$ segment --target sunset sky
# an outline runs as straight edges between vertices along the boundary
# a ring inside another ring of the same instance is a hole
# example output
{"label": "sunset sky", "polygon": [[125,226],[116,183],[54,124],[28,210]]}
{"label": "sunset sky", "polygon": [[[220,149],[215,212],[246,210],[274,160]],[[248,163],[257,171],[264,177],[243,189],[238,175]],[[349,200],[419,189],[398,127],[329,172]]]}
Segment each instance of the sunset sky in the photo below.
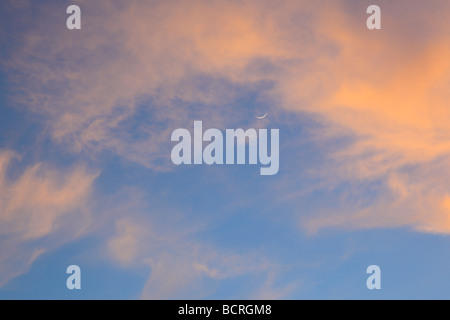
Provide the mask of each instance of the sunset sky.
{"label": "sunset sky", "polygon": [[[450,299],[450,0],[334,0],[225,1],[221,0],[70,0],[0,0],[0,299]],[[203,121],[204,129],[280,129],[280,171],[274,176],[260,176],[259,165],[173,165],[171,133],[179,127],[192,131],[195,119]],[[66,288],[66,267],[77,264],[82,269],[82,291],[71,291]],[[366,8],[374,3],[382,8],[382,30],[368,30]],[[368,291],[366,268],[371,265],[381,266],[382,290]],[[68,30],[66,8],[73,3],[81,8],[81,30]]]}

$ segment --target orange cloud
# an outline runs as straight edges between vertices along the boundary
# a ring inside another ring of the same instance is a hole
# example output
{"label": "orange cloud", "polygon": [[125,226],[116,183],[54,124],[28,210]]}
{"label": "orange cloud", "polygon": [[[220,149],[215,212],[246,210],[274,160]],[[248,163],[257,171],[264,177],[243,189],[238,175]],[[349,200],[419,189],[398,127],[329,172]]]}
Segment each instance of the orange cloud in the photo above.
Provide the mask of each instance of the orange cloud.
{"label": "orange cloud", "polygon": [[[96,18],[88,18],[82,32],[74,33],[52,26],[61,12],[45,11],[50,18],[24,36],[24,46],[14,54],[10,65],[28,76],[18,83],[26,84],[28,95],[18,95],[32,110],[49,115],[53,139],[76,152],[95,152],[108,148],[125,158],[156,169],[163,169],[168,152],[167,138],[172,130],[194,117],[190,105],[207,105],[199,111],[203,119],[218,123],[235,121],[238,110],[229,110],[239,91],[265,81],[272,84],[272,89],[260,92],[260,96],[280,109],[275,112],[308,112],[326,128],[316,133],[319,139],[350,132],[355,142],[343,150],[324,150],[333,165],[323,169],[323,185],[350,181],[356,184],[377,180],[384,181],[384,188],[372,207],[340,214],[341,226],[355,220],[354,227],[410,225],[421,230],[443,230],[437,222],[446,217],[447,184],[438,176],[450,168],[438,159],[448,156],[450,151],[448,102],[450,97],[449,23],[446,15],[450,8],[448,2],[411,0],[407,2],[380,1],[382,12],[382,31],[368,31],[365,26],[367,2],[341,1],[280,1],[275,5],[269,1],[247,2],[200,1],[154,2],[131,1],[126,4],[110,1],[81,1]],[[408,207],[405,202],[395,202],[396,193],[391,184],[392,179],[401,181],[404,190],[424,189],[421,197],[428,206],[413,214],[394,214]],[[151,104],[149,120],[136,123],[138,106],[144,102]],[[311,217],[311,226],[337,225],[337,221],[328,221],[326,216]],[[431,180],[440,185],[430,193],[425,192]],[[430,166],[435,166],[432,177],[420,174]],[[376,222],[371,216],[380,210],[391,213],[387,216],[376,214]],[[435,212],[432,218],[425,211]]]}
{"label": "orange cloud", "polygon": [[[267,77],[263,72],[248,72],[249,65],[256,59],[277,59],[285,56],[288,51],[279,40],[278,28],[268,12],[251,3],[228,3],[221,1],[142,2],[134,1],[116,6],[110,3],[86,1],[84,5],[97,14],[94,19],[85,18],[86,24],[82,32],[76,33],[52,26],[53,20],[56,24],[61,13],[48,8],[43,14],[47,16],[46,22],[24,36],[24,46],[14,53],[9,66],[28,76],[17,81],[27,94],[20,93],[15,99],[27,105],[30,109],[48,116],[53,138],[76,152],[97,150],[107,148],[126,158],[157,169],[160,161],[166,159],[167,137],[173,128],[184,124],[190,112],[186,107],[175,105],[174,100],[182,101],[184,105],[203,104],[220,107],[202,110],[202,119],[211,118],[219,122],[232,117],[221,107],[230,103],[241,85],[248,86]],[[126,124],[135,120],[138,105],[147,99],[149,106],[143,108],[151,111],[151,120],[132,128],[139,133],[138,137],[129,135]]]}
{"label": "orange cloud", "polygon": [[[434,18],[427,9],[409,11],[396,20],[387,17],[384,29],[375,33],[360,28],[355,30],[352,17],[336,8],[319,31],[337,47],[336,54],[320,61],[321,71],[307,75],[316,86],[315,90],[322,90],[322,97],[308,100],[308,107],[304,109],[301,103],[305,98],[302,94],[290,93],[284,89],[287,105],[294,110],[303,110],[320,115],[329,125],[326,135],[330,134],[329,127],[344,128],[353,134],[355,142],[345,149],[330,154],[330,159],[339,167],[323,171],[335,181],[351,181],[356,184],[365,185],[360,181],[383,180],[385,185],[369,206],[355,203],[346,198],[341,199],[341,208],[302,220],[302,226],[310,231],[325,227],[340,227],[361,228],[409,226],[420,231],[444,233],[450,233],[448,204],[447,200],[450,193],[448,182],[449,165],[443,159],[450,157],[450,115],[448,105],[450,94],[450,35],[444,30],[449,30],[450,24],[438,18],[443,14],[437,11]],[[412,21],[421,21],[422,34],[415,37],[403,32],[404,25]],[[310,92],[310,87],[294,80],[298,92]],[[363,192],[355,192],[361,200],[367,197]],[[287,88],[292,89],[294,84],[289,83]],[[422,8],[418,3],[414,3],[417,9]]]}
{"label": "orange cloud", "polygon": [[26,271],[37,257],[46,251],[54,248],[69,240],[73,240],[85,233],[90,223],[90,213],[87,209],[87,202],[95,175],[89,174],[82,168],[77,168],[70,172],[61,172],[49,169],[40,164],[27,168],[21,176],[14,180],[8,179],[8,168],[12,160],[17,155],[10,151],[0,151],[0,199],[0,235],[3,239],[0,245],[0,286],[14,277]]}
{"label": "orange cloud", "polygon": [[343,228],[358,229],[408,227],[423,232],[449,234],[450,228],[449,194],[447,183],[449,177],[448,173],[438,174],[443,167],[438,162],[435,168],[428,170],[420,168],[415,172],[406,174],[394,173],[389,174],[385,181],[385,185],[379,195],[368,205],[361,204],[367,200],[367,196],[357,191],[352,195],[360,195],[360,202],[355,202],[343,197],[339,207],[331,211],[322,212],[315,216],[302,219],[302,227],[312,234],[323,228]]}

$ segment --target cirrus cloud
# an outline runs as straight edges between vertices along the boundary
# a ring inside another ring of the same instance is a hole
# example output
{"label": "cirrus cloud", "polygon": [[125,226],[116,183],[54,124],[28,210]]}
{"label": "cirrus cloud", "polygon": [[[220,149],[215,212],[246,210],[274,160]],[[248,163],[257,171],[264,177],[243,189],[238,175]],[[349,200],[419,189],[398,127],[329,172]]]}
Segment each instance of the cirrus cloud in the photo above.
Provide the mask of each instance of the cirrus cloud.
{"label": "cirrus cloud", "polygon": [[14,179],[8,178],[9,168],[13,159],[19,157],[14,152],[6,150],[0,150],[0,236],[2,240],[0,244],[0,285],[25,272],[40,255],[47,251],[53,250],[65,243],[77,239],[88,231],[91,220],[91,216],[88,205],[92,184],[97,175],[88,173],[85,168],[79,167],[66,172],[50,169],[42,164],[38,164],[29,167],[18,177]]}
{"label": "cirrus cloud", "polygon": [[[410,226],[418,230],[433,232],[447,232],[448,228],[441,226],[447,215],[446,200],[450,191],[442,173],[450,170],[444,159],[450,154],[448,105],[450,80],[448,3],[440,1],[423,2],[414,0],[407,3],[380,1],[383,12],[383,30],[371,32],[365,28],[365,10],[370,3],[349,1],[279,1],[276,6],[269,1],[248,2],[198,1],[131,1],[125,4],[115,1],[89,2],[89,11],[83,13],[83,32],[71,33],[55,25],[63,23],[59,11],[48,10],[34,30],[24,34],[22,46],[4,64],[18,71],[18,80],[24,85],[16,99],[21,100],[32,110],[47,115],[52,138],[73,152],[97,153],[109,149],[124,158],[158,170],[167,170],[168,138],[172,130],[199,116],[220,124],[234,122],[238,111],[230,107],[242,91],[257,90],[259,98],[274,104],[272,115],[309,113],[321,125],[314,133],[323,141],[332,136],[349,136],[349,145],[338,150],[331,148],[323,150],[328,160],[326,168],[313,168],[322,172],[323,185],[350,183],[356,189],[364,188],[371,182],[380,182],[381,186],[370,205],[343,197],[340,209],[307,217],[301,225],[312,230],[329,226],[351,226],[355,228]],[[398,190],[404,190],[399,201]]]}

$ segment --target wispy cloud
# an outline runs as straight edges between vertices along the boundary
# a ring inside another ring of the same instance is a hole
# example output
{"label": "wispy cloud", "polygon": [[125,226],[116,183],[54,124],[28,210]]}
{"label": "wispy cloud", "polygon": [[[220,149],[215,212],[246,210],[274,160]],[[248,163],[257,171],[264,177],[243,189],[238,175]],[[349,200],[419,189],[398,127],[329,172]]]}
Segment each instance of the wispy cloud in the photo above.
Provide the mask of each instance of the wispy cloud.
{"label": "wispy cloud", "polygon": [[[353,186],[353,195],[341,197],[340,207],[302,220],[303,227],[310,230],[330,226],[360,228],[409,226],[420,231],[448,233],[448,209],[446,204],[450,190],[446,173],[450,169],[446,160],[450,154],[448,105],[450,81],[450,40],[448,20],[438,18],[449,9],[448,4],[436,2],[434,7],[419,11],[423,3],[413,2],[408,10],[400,17],[391,13],[400,12],[403,4],[384,4],[384,29],[377,34],[355,26],[355,17],[338,4],[316,32],[329,40],[329,44],[335,48],[333,55],[318,55],[319,68],[306,74],[307,82],[289,80],[279,87],[289,109],[311,112],[320,116],[328,123],[324,131],[317,133],[326,139],[331,135],[341,135],[344,131],[353,142],[339,150],[329,150],[327,166],[322,171],[324,181],[329,181],[330,185],[350,182]],[[375,181],[382,185],[376,190],[366,186]],[[310,97],[309,92],[320,92],[320,96]],[[315,85],[311,91],[310,83]]]}
{"label": "wispy cloud", "polygon": [[[186,125],[199,111],[203,120],[212,119],[217,123],[227,122],[236,115],[237,110],[227,110],[236,95],[244,89],[257,87],[259,82],[269,79],[259,65],[270,67],[271,60],[283,57],[287,52],[278,41],[277,31],[270,19],[266,21],[268,12],[255,11],[254,5],[229,3],[218,1],[170,2],[164,3],[156,1],[145,2],[133,1],[125,4],[113,1],[90,3],[84,17],[85,26],[77,35],[53,24],[60,23],[60,12],[48,7],[40,13],[42,19],[35,29],[24,35],[24,45],[11,56],[7,66],[20,72],[18,80],[21,85],[16,101],[21,101],[34,111],[47,114],[53,138],[76,152],[85,151],[111,150],[128,159],[156,169],[166,160],[167,138],[175,127]],[[193,106],[207,106],[200,111]]]}
{"label": "wispy cloud", "polygon": [[207,279],[215,281],[235,278],[239,276],[251,276],[257,273],[261,274],[278,269],[275,263],[271,262],[260,253],[235,253],[217,247],[196,239],[195,233],[188,233],[177,224],[166,225],[162,228],[157,226],[162,222],[142,216],[135,216],[131,218],[120,218],[116,223],[116,233],[108,243],[109,250],[111,257],[125,267],[147,266],[151,273],[142,292],[142,299],[162,299],[187,297],[194,298],[202,298],[214,292],[204,283]]}
{"label": "wispy cloud", "polygon": [[[95,154],[107,149],[124,158],[155,169],[165,169],[170,146],[168,137],[173,129],[187,124],[197,117],[217,123],[233,123],[240,111],[232,106],[241,92],[258,89],[258,97],[274,104],[274,116],[281,113],[308,113],[320,124],[314,132],[318,139],[326,140],[331,136],[346,136],[350,142],[339,150],[329,147],[323,151],[328,161],[325,168],[309,168],[321,173],[322,185],[352,184],[349,192],[356,190],[354,196],[342,196],[339,207],[302,219],[302,227],[310,231],[328,227],[372,228],[410,226],[420,231],[448,233],[448,200],[450,193],[446,173],[450,169],[445,160],[450,154],[448,110],[450,75],[449,21],[445,17],[450,5],[442,1],[410,1],[407,7],[401,2],[381,1],[383,12],[383,30],[371,32],[365,28],[365,10],[369,2],[339,1],[280,1],[275,5],[269,1],[248,2],[198,1],[130,1],[125,4],[118,1],[79,1],[89,7],[84,14],[82,32],[71,33],[55,25],[62,22],[59,11],[42,9],[40,25],[24,34],[22,47],[12,53],[6,66],[19,72],[18,79],[23,86],[16,98],[34,111],[47,115],[52,138],[66,150]],[[155,253],[159,260],[148,260],[155,252],[140,246],[141,225],[123,219],[118,225],[117,236],[109,244],[117,260],[125,264],[144,260],[152,266],[153,275],[168,269],[170,264],[184,266],[190,279],[205,275],[211,276],[226,272],[206,258],[199,258],[196,241],[172,254]],[[150,277],[151,287],[163,287],[158,278]],[[371,182],[381,183],[375,193],[367,187]],[[158,293],[169,295],[169,284]],[[182,250],[194,252],[192,257],[181,254]],[[211,255],[215,254],[211,248],[201,248]],[[292,173],[290,180],[299,178]],[[172,261],[179,254],[180,260]]]}
{"label": "wispy cloud", "polygon": [[277,282],[277,275],[273,272],[268,272],[265,282],[259,287],[257,289],[251,297],[251,299],[264,300],[275,300],[286,299],[295,289],[296,291],[301,284],[300,281],[293,282],[286,285],[280,286]]}
{"label": "wispy cloud", "polygon": [[14,179],[8,178],[8,168],[17,156],[14,152],[2,150],[0,154],[0,223],[0,235],[2,239],[0,246],[0,285],[4,284],[12,278],[27,271],[35,259],[48,250],[54,249],[66,242],[74,240],[85,233],[90,224],[90,213],[86,205],[90,195],[91,186],[97,175],[87,173],[84,168],[75,168],[67,172],[46,168],[42,163],[29,167],[18,177]]}

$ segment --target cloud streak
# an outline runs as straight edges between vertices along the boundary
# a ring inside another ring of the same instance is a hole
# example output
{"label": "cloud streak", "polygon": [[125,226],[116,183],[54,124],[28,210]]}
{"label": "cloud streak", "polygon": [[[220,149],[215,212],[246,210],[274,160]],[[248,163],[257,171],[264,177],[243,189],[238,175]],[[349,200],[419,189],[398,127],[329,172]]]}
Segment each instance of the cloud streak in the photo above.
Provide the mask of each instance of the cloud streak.
{"label": "cloud streak", "polygon": [[73,241],[86,233],[90,224],[91,216],[87,206],[92,184],[97,175],[87,173],[84,168],[75,168],[67,172],[58,171],[47,168],[41,164],[28,167],[17,179],[8,179],[8,169],[16,155],[13,151],[1,150],[0,155],[0,226],[0,235],[2,239],[0,246],[0,285],[3,285],[12,278],[25,272],[40,255],[47,251],[52,250],[69,241]]}
{"label": "cloud streak", "polygon": [[166,225],[162,228],[157,226],[161,223],[153,218],[133,215],[135,216],[116,220],[116,232],[108,242],[108,248],[111,258],[125,267],[136,266],[143,266],[150,269],[150,275],[143,289],[141,297],[145,299],[170,299],[186,297],[195,298],[202,298],[213,292],[207,281],[215,282],[255,274],[263,274],[271,270],[276,270],[277,266],[259,253],[235,253],[212,246],[195,239],[195,233],[187,232],[176,224]]}

